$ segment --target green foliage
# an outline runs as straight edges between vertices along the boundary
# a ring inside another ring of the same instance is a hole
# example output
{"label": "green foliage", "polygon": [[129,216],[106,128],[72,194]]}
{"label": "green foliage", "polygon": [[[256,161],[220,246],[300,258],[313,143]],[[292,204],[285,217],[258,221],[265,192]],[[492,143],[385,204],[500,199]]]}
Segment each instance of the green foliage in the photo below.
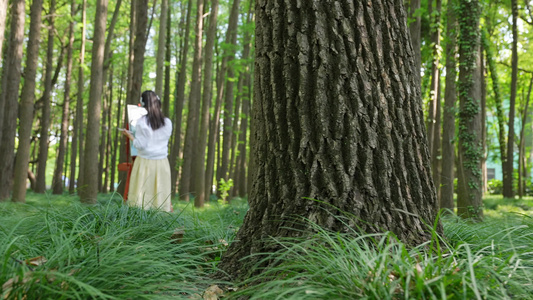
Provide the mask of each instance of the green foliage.
{"label": "green foliage", "polygon": [[228,179],[227,181],[223,178],[221,178],[219,182],[218,190],[219,190],[221,195],[221,199],[223,203],[226,203],[226,199],[229,193],[229,191],[233,186],[233,179]]}
{"label": "green foliage", "polygon": [[331,232],[313,224],[314,234],[311,238],[275,240],[283,250],[275,253],[264,253],[264,260],[273,261],[275,266],[267,269],[257,277],[251,278],[249,283],[257,282],[237,292],[237,297],[242,296],[254,299],[508,299],[512,297],[519,299],[531,299],[533,277],[533,266],[528,246],[533,240],[533,223],[531,219],[525,219],[521,225],[497,222],[473,225],[455,217],[444,219],[446,239],[434,234],[432,240],[415,248],[408,248],[390,233],[366,235],[353,231],[347,233]]}
{"label": "green foliage", "polygon": [[488,181],[488,192],[493,195],[501,195],[503,191],[503,182],[500,180],[496,179],[492,179]]}

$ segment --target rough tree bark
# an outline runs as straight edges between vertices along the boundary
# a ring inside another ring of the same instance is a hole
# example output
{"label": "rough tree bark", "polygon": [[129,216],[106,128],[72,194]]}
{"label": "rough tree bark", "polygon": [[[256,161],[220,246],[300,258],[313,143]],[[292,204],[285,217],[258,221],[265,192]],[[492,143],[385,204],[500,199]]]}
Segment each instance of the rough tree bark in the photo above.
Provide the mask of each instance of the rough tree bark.
{"label": "rough tree bark", "polygon": [[526,189],[527,185],[525,179],[528,178],[527,170],[526,163],[527,165],[526,156],[526,143],[525,139],[526,133],[526,126],[528,118],[528,112],[531,95],[533,84],[533,75],[530,80],[529,86],[523,113],[521,115],[521,124],[519,146],[519,153],[518,184],[518,190],[519,198],[522,198],[526,193]]}
{"label": "rough tree bark", "polygon": [[93,204],[97,202],[98,184],[98,151],[100,134],[99,130],[101,109],[101,100],[103,81],[103,71],[105,40],[105,36],[107,13],[108,0],[97,0],[96,7],[92,55],[90,88],[89,97],[88,114],[84,161],[85,165],[83,186],[80,190],[80,200],[84,203]]}
{"label": "rough tree bark", "polygon": [[6,201],[10,196],[12,185],[14,161],[15,138],[17,122],[19,88],[21,77],[21,64],[23,53],[24,30],[25,16],[25,0],[16,0],[12,2],[10,32],[6,59],[3,63],[3,69],[5,69],[5,85],[0,94],[0,106],[3,110],[0,109],[0,117],[2,117],[1,137],[0,142],[0,173],[0,201]]}
{"label": "rough tree bark", "polygon": [[[219,266],[224,272],[237,277],[244,273],[244,265],[254,260],[241,260],[251,254],[278,250],[270,238],[302,235],[308,229],[304,222],[295,222],[295,218],[301,217],[333,231],[346,231],[348,226],[366,232],[391,231],[408,244],[419,244],[431,238],[426,224],[435,223],[438,206],[431,174],[429,154],[418,85],[413,66],[414,60],[403,2],[398,0],[348,1],[333,1],[263,0],[256,3],[256,62],[254,92],[252,144],[253,182],[249,200],[250,208],[234,242],[230,245]],[[353,216],[350,221],[342,222],[334,216],[345,212]]]}
{"label": "rough tree bark", "polygon": [[42,23],[42,14],[43,0],[33,0],[31,7],[30,24],[30,29],[26,51],[26,66],[24,70],[25,76],[24,85],[21,94],[19,117],[19,139],[17,151],[17,158],[15,164],[15,172],[12,201],[17,202],[25,202],[27,186],[28,171],[30,155],[31,138],[33,119],[35,95],[36,77],[36,73],[38,65],[40,40],[40,31]]}
{"label": "rough tree bark", "polygon": [[459,0],[458,19],[460,33],[458,38],[460,59],[459,78],[457,87],[459,96],[459,128],[458,175],[457,210],[457,214],[464,218],[481,219],[483,215],[482,206],[481,158],[483,154],[481,144],[481,113],[480,102],[481,84],[479,68],[480,60],[478,53],[480,49],[480,35],[479,26],[480,6],[478,0]]}

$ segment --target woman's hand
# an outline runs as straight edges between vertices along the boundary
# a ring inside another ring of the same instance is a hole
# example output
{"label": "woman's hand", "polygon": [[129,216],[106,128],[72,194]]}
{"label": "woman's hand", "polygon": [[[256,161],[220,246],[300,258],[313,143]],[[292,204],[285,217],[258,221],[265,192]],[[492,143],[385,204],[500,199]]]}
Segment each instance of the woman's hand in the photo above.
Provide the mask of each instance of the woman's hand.
{"label": "woman's hand", "polygon": [[134,137],[133,136],[129,131],[125,130],[123,131],[122,132],[124,136],[125,136],[132,141],[134,140]]}

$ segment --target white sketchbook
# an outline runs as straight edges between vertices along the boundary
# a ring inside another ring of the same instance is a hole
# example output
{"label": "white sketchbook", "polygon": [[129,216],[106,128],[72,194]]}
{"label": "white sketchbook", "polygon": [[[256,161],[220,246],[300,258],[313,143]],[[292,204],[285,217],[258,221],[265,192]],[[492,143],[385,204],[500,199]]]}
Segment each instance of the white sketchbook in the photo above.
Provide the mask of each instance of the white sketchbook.
{"label": "white sketchbook", "polygon": [[[127,105],[127,113],[128,119],[129,129],[135,137],[135,127],[138,120],[143,116],[147,114],[147,110],[143,107],[142,107],[135,105]],[[130,142],[131,156],[137,156],[137,149],[133,146],[133,142]]]}

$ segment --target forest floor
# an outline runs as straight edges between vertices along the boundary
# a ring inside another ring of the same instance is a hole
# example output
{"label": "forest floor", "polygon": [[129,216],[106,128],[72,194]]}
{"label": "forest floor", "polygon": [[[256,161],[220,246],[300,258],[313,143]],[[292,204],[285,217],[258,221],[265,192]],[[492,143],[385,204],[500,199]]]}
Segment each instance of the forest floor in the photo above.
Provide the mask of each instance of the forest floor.
{"label": "forest floor", "polygon": [[443,217],[444,236],[435,235],[432,241],[414,248],[405,246],[390,234],[366,235],[356,232],[341,234],[327,231],[317,226],[313,238],[278,241],[284,250],[266,257],[278,262],[276,266],[242,282],[223,282],[212,278],[222,255],[234,237],[248,208],[246,199],[233,199],[230,205],[211,200],[203,209],[195,209],[192,204],[174,201],[174,214],[146,211],[122,205],[119,195],[100,195],[99,204],[91,206],[81,205],[77,196],[67,195],[36,194],[28,192],[27,203],[0,203],[0,299],[230,299],[234,298],[271,299],[533,299],[533,198],[503,199],[499,196],[487,196],[484,202],[484,221],[479,223],[466,222],[455,217]]}

